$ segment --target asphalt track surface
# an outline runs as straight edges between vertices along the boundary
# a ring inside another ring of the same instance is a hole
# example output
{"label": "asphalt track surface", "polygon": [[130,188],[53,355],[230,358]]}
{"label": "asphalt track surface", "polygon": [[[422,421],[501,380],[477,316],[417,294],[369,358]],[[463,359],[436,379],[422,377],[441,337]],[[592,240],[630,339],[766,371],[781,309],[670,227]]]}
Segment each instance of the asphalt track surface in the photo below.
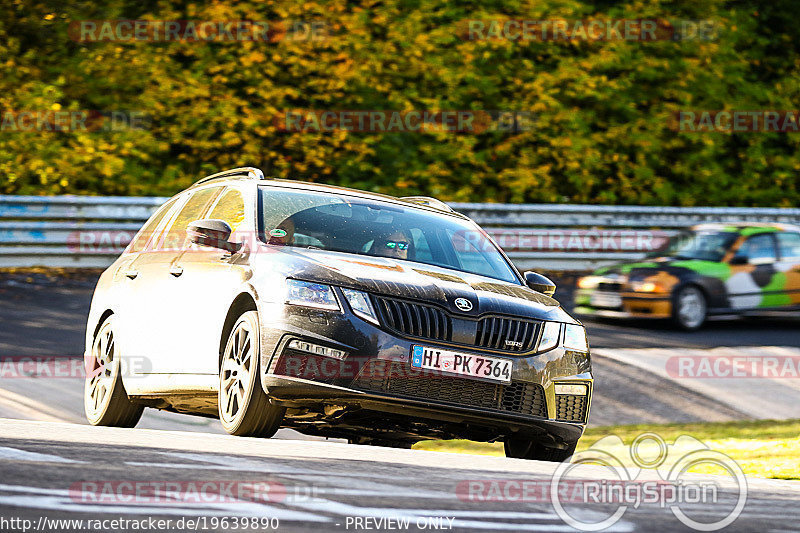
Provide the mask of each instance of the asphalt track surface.
{"label": "asphalt track surface", "polygon": [[[481,501],[485,488],[471,494],[464,488],[468,482],[482,482],[479,487],[490,487],[492,483],[527,480],[549,485],[557,464],[544,462],[320,442],[302,442],[242,438],[208,434],[108,428],[0,419],[0,517],[30,521],[51,531],[78,530],[75,526],[58,530],[50,519],[154,519],[175,520],[205,518],[208,531],[233,531],[232,525],[212,527],[211,518],[252,516],[278,519],[278,531],[418,531],[433,523],[452,531],[572,531],[549,500],[535,490],[521,502],[519,492],[509,492],[498,501]],[[800,516],[798,482],[750,479],[742,513],[725,531],[795,532]],[[608,531],[688,531],[668,507],[644,503],[637,508],[630,506]],[[691,478],[694,483],[716,483],[719,489],[716,503],[681,504],[680,509],[692,519],[707,523],[725,519],[741,496],[732,478],[696,475]],[[599,522],[620,508],[616,503],[563,502],[565,512],[584,523]],[[220,503],[209,488],[205,501],[199,502],[190,488],[190,482],[270,487],[268,491],[225,492],[226,501]],[[572,479],[617,480],[607,468],[582,465],[570,473]],[[120,489],[122,481],[139,482],[140,494]],[[171,495],[164,490],[165,482],[180,483]],[[380,519],[409,520],[406,527]],[[7,524],[3,531],[21,531]],[[272,530],[255,527],[247,531]]]}
{"label": "asphalt track surface", "polygon": [[[267,531],[272,529],[233,527],[233,517],[276,518],[279,531],[417,531],[428,525],[456,531],[572,531],[548,498],[517,499],[506,497],[496,501],[469,500],[459,488],[466,482],[505,483],[531,479],[541,487],[550,483],[556,465],[543,462],[350,445],[336,442],[236,438],[221,434],[218,421],[148,410],[137,430],[88,427],[82,417],[82,380],[6,379],[0,389],[0,415],[39,421],[0,419],[0,531],[22,531],[23,522],[7,522],[11,519],[31,520],[29,531],[70,531],[78,528],[44,519],[170,519],[172,530]],[[91,275],[1,274],[0,279],[0,356],[41,356],[78,357],[82,353],[85,322],[95,278]],[[617,360],[595,356],[593,363],[596,384],[590,424],[594,425],[741,419],[747,416],[704,395]],[[705,329],[688,335],[662,323],[585,321],[593,348],[616,348],[754,346],[771,345],[800,346],[799,321],[791,318],[713,322]],[[85,482],[115,483],[135,480],[150,485],[168,481],[234,483],[244,486],[267,482],[280,495],[220,502],[186,500],[119,499],[100,503],[75,490]],[[749,491],[744,511],[727,531],[795,531],[800,517],[800,483],[748,479]],[[608,531],[688,531],[667,506],[647,504],[628,509]],[[738,494],[727,478],[702,477],[697,480],[725,484],[716,503],[683,504],[680,508],[697,521],[713,522],[730,514]],[[587,523],[600,521],[618,509],[617,503],[565,502],[568,513]],[[580,467],[574,474],[583,480],[618,480],[606,468]],[[569,287],[561,287],[561,299],[569,309]],[[195,519],[194,527],[174,521]],[[118,525],[94,530],[126,530]],[[290,431],[283,439],[298,438]]]}

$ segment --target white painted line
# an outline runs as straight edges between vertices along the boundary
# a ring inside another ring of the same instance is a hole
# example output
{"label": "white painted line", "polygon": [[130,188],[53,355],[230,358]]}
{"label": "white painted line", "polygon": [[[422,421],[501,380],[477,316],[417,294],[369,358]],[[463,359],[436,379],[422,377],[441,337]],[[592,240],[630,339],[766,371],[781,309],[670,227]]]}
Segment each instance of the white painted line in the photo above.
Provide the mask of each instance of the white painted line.
{"label": "white painted line", "polygon": [[65,458],[53,455],[34,452],[8,447],[0,447],[0,460],[4,460],[30,462],[70,463],[76,464],[85,462]]}

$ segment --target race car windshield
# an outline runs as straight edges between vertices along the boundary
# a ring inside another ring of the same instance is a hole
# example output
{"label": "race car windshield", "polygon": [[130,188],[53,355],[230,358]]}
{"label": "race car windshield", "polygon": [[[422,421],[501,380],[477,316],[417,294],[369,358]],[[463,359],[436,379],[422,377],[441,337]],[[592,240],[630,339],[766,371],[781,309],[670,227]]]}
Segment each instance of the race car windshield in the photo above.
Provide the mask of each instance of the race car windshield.
{"label": "race car windshield", "polygon": [[727,251],[736,239],[737,235],[735,232],[686,232],[673,237],[664,248],[653,253],[650,257],[673,257],[679,259],[712,261],[717,262],[721,261]]}
{"label": "race car windshield", "polygon": [[511,266],[481,230],[467,220],[421,209],[339,194],[265,186],[259,188],[259,210],[261,238],[270,244],[341,252],[411,261],[472,273],[514,283],[520,283]]}

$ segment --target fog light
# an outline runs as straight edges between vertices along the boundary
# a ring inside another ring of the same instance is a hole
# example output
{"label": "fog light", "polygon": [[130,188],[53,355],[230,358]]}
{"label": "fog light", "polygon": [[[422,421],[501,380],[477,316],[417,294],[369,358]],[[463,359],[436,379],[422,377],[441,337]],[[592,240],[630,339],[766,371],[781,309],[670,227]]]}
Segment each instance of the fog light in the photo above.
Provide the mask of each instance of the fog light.
{"label": "fog light", "polygon": [[578,384],[555,384],[554,388],[556,395],[573,395],[584,396],[588,395],[588,388],[586,385]]}
{"label": "fog light", "polygon": [[344,360],[347,356],[347,352],[344,351],[310,343],[296,339],[292,339],[288,344],[288,348],[313,354],[333,358],[339,360]]}

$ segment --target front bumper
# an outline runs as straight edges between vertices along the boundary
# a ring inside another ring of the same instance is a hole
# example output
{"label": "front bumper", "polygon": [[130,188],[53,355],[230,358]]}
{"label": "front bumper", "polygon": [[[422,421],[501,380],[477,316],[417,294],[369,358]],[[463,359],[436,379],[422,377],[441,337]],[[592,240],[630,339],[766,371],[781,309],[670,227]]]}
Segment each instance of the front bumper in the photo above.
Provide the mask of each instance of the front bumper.
{"label": "front bumper", "polygon": [[663,319],[672,317],[672,297],[667,294],[658,294],[627,292],[614,293],[584,289],[578,289],[575,294],[575,312],[582,315],[590,315],[614,318],[646,318]]}
{"label": "front bumper", "polygon": [[[384,414],[415,419],[417,435],[425,436],[420,424],[472,427],[463,438],[481,434],[477,427],[485,428],[487,437],[514,433],[544,436],[557,443],[573,441],[580,437],[588,417],[593,382],[589,354],[559,347],[539,355],[489,353],[470,346],[455,346],[431,340],[409,339],[390,333],[347,312],[325,311],[288,305],[266,311],[281,318],[262,325],[262,385],[272,400],[289,408],[288,414],[310,410],[330,414],[331,421],[342,414],[357,411],[376,421]],[[410,356],[413,345],[439,346],[472,354],[512,359],[511,384],[505,385],[463,377],[441,376],[430,378],[411,368]],[[290,349],[287,345],[294,339],[348,352],[343,361]],[[555,384],[586,384],[587,394],[578,399],[555,393]]]}

